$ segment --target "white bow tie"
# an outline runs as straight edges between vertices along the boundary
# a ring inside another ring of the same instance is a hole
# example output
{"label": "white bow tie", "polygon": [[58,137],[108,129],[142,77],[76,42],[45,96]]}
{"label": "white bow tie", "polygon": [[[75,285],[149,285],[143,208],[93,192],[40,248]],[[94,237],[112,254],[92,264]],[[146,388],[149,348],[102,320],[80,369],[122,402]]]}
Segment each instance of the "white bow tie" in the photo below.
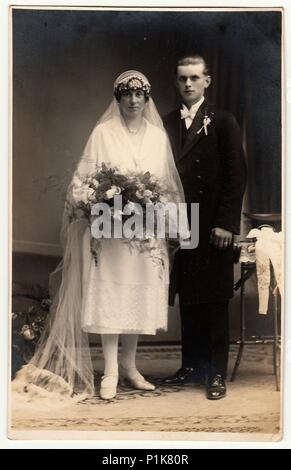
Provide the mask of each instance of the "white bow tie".
{"label": "white bow tie", "polygon": [[186,119],[188,118],[192,120],[194,119],[197,112],[197,110],[191,111],[191,113],[188,109],[184,109],[184,108],[180,110],[181,115],[181,119]]}

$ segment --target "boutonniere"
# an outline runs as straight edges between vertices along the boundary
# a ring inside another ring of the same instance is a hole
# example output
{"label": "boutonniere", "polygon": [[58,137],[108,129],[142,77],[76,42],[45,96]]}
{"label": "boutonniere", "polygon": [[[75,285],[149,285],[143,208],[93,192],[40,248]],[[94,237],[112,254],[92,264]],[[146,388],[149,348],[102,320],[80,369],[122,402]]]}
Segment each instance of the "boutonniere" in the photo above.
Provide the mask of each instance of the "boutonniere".
{"label": "boutonniere", "polygon": [[205,135],[208,135],[208,127],[212,122],[214,118],[214,113],[212,112],[208,114],[205,114],[203,121],[203,125],[202,126],[197,132],[197,134],[200,134],[204,128]]}

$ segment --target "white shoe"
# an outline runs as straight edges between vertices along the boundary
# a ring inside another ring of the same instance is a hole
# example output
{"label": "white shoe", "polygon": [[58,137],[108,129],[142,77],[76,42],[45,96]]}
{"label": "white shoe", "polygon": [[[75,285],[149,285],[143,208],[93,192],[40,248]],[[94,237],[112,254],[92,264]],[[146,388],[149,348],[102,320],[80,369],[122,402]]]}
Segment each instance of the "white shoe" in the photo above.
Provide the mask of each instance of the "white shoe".
{"label": "white shoe", "polygon": [[144,378],[135,367],[131,368],[125,368],[121,365],[120,368],[121,376],[125,379],[131,384],[133,388],[141,390],[155,391],[155,386],[149,382],[144,379]]}
{"label": "white shoe", "polygon": [[115,397],[117,392],[118,376],[116,375],[104,375],[102,377],[100,389],[100,397],[105,400],[109,400],[114,398]]}

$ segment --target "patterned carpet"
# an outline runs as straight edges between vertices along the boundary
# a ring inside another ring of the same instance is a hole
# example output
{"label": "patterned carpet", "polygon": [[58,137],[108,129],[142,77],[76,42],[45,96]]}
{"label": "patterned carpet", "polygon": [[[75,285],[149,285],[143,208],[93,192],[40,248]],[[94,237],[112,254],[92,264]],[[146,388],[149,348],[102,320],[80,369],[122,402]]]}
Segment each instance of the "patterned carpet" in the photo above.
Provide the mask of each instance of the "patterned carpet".
{"label": "patterned carpet", "polygon": [[[157,386],[154,392],[137,391],[123,385],[119,385],[118,394],[114,400],[106,401],[100,399],[98,393],[100,378],[103,368],[103,362],[100,348],[92,348],[94,368],[96,372],[96,396],[73,405],[54,410],[45,406],[37,408],[32,401],[23,408],[16,400],[12,401],[11,437],[18,436],[12,431],[36,431],[41,438],[41,431],[80,431],[80,438],[82,431],[86,431],[84,435],[88,436],[88,432],[97,432],[96,438],[110,439],[109,434],[119,432],[132,432],[131,439],[135,438],[140,430],[144,436],[158,435],[160,439],[176,439],[179,435],[186,439],[195,440],[195,433],[256,433],[269,435],[270,439],[275,440],[279,439],[280,423],[280,393],[276,391],[274,376],[272,374],[272,357],[270,345],[247,346],[236,379],[233,383],[228,382],[228,393],[225,399],[213,402],[206,399],[204,387],[189,385],[182,387],[173,387]],[[174,371],[179,367],[180,349],[176,346],[147,346],[139,348],[137,358],[138,366],[148,379],[153,381]],[[232,345],[230,353],[230,371],[233,365],[237,349]]]}

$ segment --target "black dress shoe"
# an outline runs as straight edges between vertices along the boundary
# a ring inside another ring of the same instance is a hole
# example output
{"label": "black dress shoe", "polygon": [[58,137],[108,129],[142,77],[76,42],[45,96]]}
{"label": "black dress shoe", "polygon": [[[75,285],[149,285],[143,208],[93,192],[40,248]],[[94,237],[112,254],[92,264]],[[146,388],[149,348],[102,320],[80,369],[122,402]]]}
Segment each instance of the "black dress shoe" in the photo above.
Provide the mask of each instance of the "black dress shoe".
{"label": "black dress shoe", "polygon": [[165,378],[158,381],[160,384],[167,385],[182,385],[192,383],[205,383],[205,379],[201,373],[198,373],[197,369],[195,369],[191,367],[182,367],[173,375]]}
{"label": "black dress shoe", "polygon": [[207,398],[210,400],[215,400],[223,398],[226,396],[226,387],[225,382],[222,376],[223,375],[217,374],[212,379],[208,381],[207,386],[206,392],[207,394]]}

